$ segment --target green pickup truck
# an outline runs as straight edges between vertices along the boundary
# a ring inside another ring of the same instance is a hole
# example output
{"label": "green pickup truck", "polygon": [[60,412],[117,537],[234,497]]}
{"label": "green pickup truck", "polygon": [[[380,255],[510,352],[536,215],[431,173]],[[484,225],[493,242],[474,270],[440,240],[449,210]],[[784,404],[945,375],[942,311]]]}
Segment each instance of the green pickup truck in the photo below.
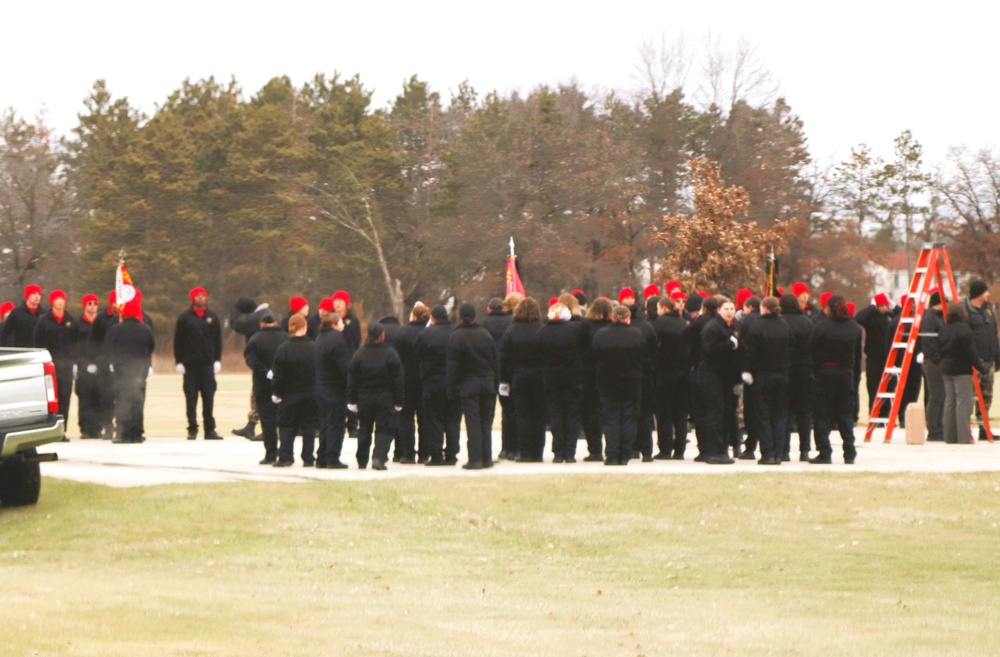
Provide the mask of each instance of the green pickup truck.
{"label": "green pickup truck", "polygon": [[66,433],[64,419],[58,412],[58,396],[55,371],[50,354],[44,349],[28,349],[0,348],[0,506],[23,506],[37,503],[41,487],[40,462],[57,460],[56,453],[39,454],[37,448],[46,444],[61,441]]}

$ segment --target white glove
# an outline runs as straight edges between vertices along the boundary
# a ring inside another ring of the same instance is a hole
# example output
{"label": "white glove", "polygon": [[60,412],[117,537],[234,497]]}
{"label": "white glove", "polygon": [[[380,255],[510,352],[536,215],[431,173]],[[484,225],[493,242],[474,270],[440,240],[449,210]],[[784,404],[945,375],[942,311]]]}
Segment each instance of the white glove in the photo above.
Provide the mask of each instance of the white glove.
{"label": "white glove", "polygon": [[510,387],[508,383],[500,383],[498,390],[498,394],[503,397],[508,397],[510,393]]}
{"label": "white glove", "polygon": [[733,345],[733,350],[737,349],[739,344],[738,340],[735,336],[731,336],[730,339]]}
{"label": "white glove", "polygon": [[272,395],[271,399],[273,403],[278,404],[282,403],[282,399],[276,395]]}
{"label": "white glove", "polygon": [[152,366],[150,366],[148,372],[148,376],[152,376],[154,375],[154,371]]}
{"label": "white glove", "polygon": [[86,368],[87,373],[94,375],[98,374],[98,368],[96,364],[89,364]]}
{"label": "white glove", "polygon": [[114,372],[114,368],[113,364],[109,364],[109,371],[113,373]]}
{"label": "white glove", "polygon": [[352,413],[356,413],[358,412],[358,408],[357,404],[347,404],[347,410]]}
{"label": "white glove", "polygon": [[398,406],[394,406],[395,411],[397,412],[401,412],[403,408],[403,406],[401,405],[396,405]]}
{"label": "white glove", "polygon": [[266,378],[269,380],[273,380],[274,377],[273,370],[269,370],[267,373]]}
{"label": "white glove", "polygon": [[742,392],[743,388],[743,384],[737,384],[733,386],[733,393],[735,396],[739,396]]}
{"label": "white glove", "polygon": [[743,382],[747,385],[752,385],[754,381],[753,375],[749,372],[743,372],[741,376]]}
{"label": "white glove", "polygon": [[918,354],[917,353],[916,360],[917,363],[922,365],[924,361],[924,355],[922,352]]}
{"label": "white glove", "polygon": [[213,370],[214,374],[216,374],[220,373],[221,369],[221,362],[219,361],[215,361],[213,365]]}
{"label": "white glove", "polygon": [[182,374],[182,375],[186,373],[185,367],[182,363],[178,363],[175,368],[178,373]]}
{"label": "white glove", "polygon": [[76,379],[78,375],[78,365],[74,363],[73,368],[73,378]]}

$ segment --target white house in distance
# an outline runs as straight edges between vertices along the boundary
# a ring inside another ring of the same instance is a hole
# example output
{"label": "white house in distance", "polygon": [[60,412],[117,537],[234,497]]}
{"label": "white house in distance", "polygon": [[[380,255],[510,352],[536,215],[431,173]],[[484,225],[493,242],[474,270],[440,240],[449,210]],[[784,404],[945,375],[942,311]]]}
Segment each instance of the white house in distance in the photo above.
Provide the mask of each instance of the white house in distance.
{"label": "white house in distance", "polygon": [[[866,266],[873,277],[875,288],[873,295],[879,292],[884,292],[894,301],[898,303],[903,295],[908,292],[912,278],[912,273],[907,267],[907,252],[892,252],[878,257],[878,261],[869,261]],[[953,271],[953,273],[960,297],[966,295],[969,276],[963,272]],[[918,250],[911,255],[910,267],[915,267],[919,254]]]}

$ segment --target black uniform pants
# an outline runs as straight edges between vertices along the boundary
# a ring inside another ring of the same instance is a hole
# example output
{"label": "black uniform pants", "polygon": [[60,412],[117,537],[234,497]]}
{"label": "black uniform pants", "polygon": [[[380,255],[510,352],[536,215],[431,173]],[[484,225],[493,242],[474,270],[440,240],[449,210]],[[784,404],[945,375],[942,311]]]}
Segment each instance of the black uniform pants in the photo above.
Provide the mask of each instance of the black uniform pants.
{"label": "black uniform pants", "polygon": [[519,437],[517,452],[522,460],[542,461],[545,443],[546,410],[544,400],[544,387],[540,371],[531,369],[523,369],[513,372],[511,387],[511,395],[518,419]]}
{"label": "black uniform pants", "polygon": [[319,437],[317,455],[317,461],[322,465],[328,465],[340,461],[346,425],[346,400],[342,392],[326,386],[317,385],[316,396],[319,430]]}
{"label": "black uniform pants", "polygon": [[100,437],[102,432],[101,411],[101,393],[98,374],[86,372],[86,365],[81,363],[76,382],[76,392],[78,400],[78,413],[80,434],[84,437]]}
{"label": "black uniform pants", "polygon": [[[369,455],[385,463],[396,432],[395,412],[391,398],[385,399],[377,398],[369,400],[359,400],[358,407],[358,441],[356,455],[359,468],[366,468],[369,461]],[[374,452],[372,455],[372,441],[373,431],[375,440]]]}
{"label": "black uniform pants", "polygon": [[[865,371],[866,373],[866,385],[868,393],[868,408],[870,413],[876,400],[878,387],[886,364],[887,354],[866,357]],[[890,403],[883,403],[877,417],[888,417],[890,407]]]}
{"label": "black uniform pants", "polygon": [[107,365],[99,366],[98,381],[100,399],[99,403],[98,416],[104,438],[110,439],[114,431],[114,421],[116,392],[115,375],[109,371]]}
{"label": "black uniform pants", "polygon": [[926,421],[928,436],[927,441],[943,441],[943,426],[942,422],[945,397],[945,385],[940,363],[935,364],[928,359],[923,364],[923,373],[925,380]]}
{"label": "black uniform pants", "polygon": [[832,448],[829,437],[832,428],[836,427],[840,432],[844,445],[843,449],[845,458],[852,458],[856,456],[854,440],[852,413],[853,377],[852,371],[848,368],[836,366],[819,367],[816,382],[815,413],[815,440],[819,456],[827,458],[832,457]]}
{"label": "black uniform pants", "polygon": [[579,384],[573,382],[557,383],[550,381],[545,387],[544,391],[547,416],[550,430],[552,435],[552,451],[555,457],[571,459],[575,457],[576,444],[580,431],[580,405],[581,389]]}
{"label": "black uniform pants", "polygon": [[744,386],[744,392],[749,388],[753,388],[754,417],[757,424],[757,432],[763,458],[781,458],[786,450],[786,422],[788,409],[789,379],[787,374],[775,372],[760,372],[755,374],[753,386]]}
{"label": "black uniform pants", "polygon": [[756,417],[756,403],[754,398],[756,391],[754,386],[743,386],[743,418],[746,434],[743,446],[744,450],[752,453],[757,449],[760,437],[758,420]]}
{"label": "black uniform pants", "polygon": [[[403,407],[401,412],[397,414],[397,434],[394,452],[394,457],[397,461],[401,458],[412,459],[417,455],[417,437],[418,427],[421,435],[425,432],[421,399],[422,393],[419,387],[405,390]],[[420,443],[426,442],[421,437]]]}
{"label": "black uniform pants", "polygon": [[459,383],[459,390],[462,412],[465,418],[467,438],[467,447],[469,463],[478,463],[486,467],[492,464],[492,425],[495,413],[496,397],[493,378],[471,378]]}
{"label": "black uniform pants", "polygon": [[585,381],[583,391],[583,397],[581,411],[581,422],[587,445],[589,456],[603,456],[602,429],[600,411],[600,398],[592,373]]}
{"label": "black uniform pants", "polygon": [[644,375],[641,390],[640,406],[636,440],[632,449],[633,453],[638,452],[643,456],[649,458],[653,456],[653,434],[655,426],[656,396],[656,390],[655,379],[652,375],[648,376]]}
{"label": "black uniform pants", "polygon": [[431,376],[423,380],[423,414],[427,424],[427,453],[435,463],[444,460],[454,462],[460,449],[461,407],[459,401],[448,398],[444,376]]}
{"label": "black uniform pants", "polygon": [[315,445],[317,418],[315,392],[301,392],[293,394],[286,395],[278,406],[278,421],[280,442],[279,451],[279,460],[283,462],[294,462],[294,440],[297,435],[301,435],[303,440],[302,444],[301,457],[305,464],[315,464]]}
{"label": "black uniform pants", "polygon": [[736,397],[733,391],[733,385],[724,381],[721,375],[703,362],[695,373],[695,385],[696,433],[700,455],[726,455],[729,442],[736,430]]}
{"label": "black uniform pants", "polygon": [[68,413],[73,389],[73,362],[55,362],[55,369],[57,386],[59,414],[63,416],[65,422],[65,426],[69,428],[69,417]]}
{"label": "black uniform pants", "polygon": [[114,414],[116,426],[116,439],[136,442],[142,438],[144,405],[148,369],[144,364],[136,367],[124,367],[114,373],[115,401]]}
{"label": "black uniform pants", "polygon": [[187,426],[188,432],[197,432],[198,428],[197,413],[197,404],[199,395],[201,396],[204,431],[208,433],[215,430],[216,425],[213,414],[214,396],[216,389],[216,383],[213,365],[185,365],[185,372],[183,376],[183,388],[186,402]]}
{"label": "black uniform pants", "polygon": [[513,401],[510,396],[504,397],[500,396],[499,400],[501,407],[501,450],[511,456],[516,455],[517,451],[516,447],[518,443],[518,424]]}
{"label": "black uniform pants", "polygon": [[627,464],[632,451],[638,430],[638,424],[641,402],[639,398],[616,399],[602,395],[600,405],[602,427],[606,442],[606,451],[605,456],[606,462],[613,463]]}
{"label": "black uniform pants", "polygon": [[800,455],[808,454],[811,448],[811,436],[813,421],[814,372],[812,367],[807,366],[791,367],[789,374],[789,399],[785,449],[784,457],[789,455],[791,441],[790,437],[792,432],[796,431],[798,435],[799,449]]}
{"label": "black uniform pants", "polygon": [[274,460],[278,459],[278,431],[277,427],[278,407],[271,399],[271,392],[269,388],[254,394],[254,399],[262,434],[266,460]]}
{"label": "black uniform pants", "polygon": [[665,370],[658,374],[656,395],[657,401],[656,422],[659,453],[667,457],[682,458],[685,452],[687,429],[687,423],[690,401],[690,378],[687,372],[682,370]]}

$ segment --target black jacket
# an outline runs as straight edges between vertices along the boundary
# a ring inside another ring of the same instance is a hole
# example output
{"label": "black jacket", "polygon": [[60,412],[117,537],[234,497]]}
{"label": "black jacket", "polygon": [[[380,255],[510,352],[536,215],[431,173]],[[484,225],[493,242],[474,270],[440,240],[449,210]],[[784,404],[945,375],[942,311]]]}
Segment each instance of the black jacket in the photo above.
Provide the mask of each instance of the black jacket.
{"label": "black jacket", "polygon": [[592,341],[592,345],[596,366],[596,386],[601,396],[616,400],[639,400],[642,387],[642,364],[646,356],[647,342],[641,331],[627,324],[615,322],[597,331]]}
{"label": "black jacket", "polygon": [[156,345],[152,330],[145,324],[134,318],[128,318],[123,321],[110,326],[105,336],[104,349],[109,364],[113,366],[116,375],[123,375],[131,373],[138,375],[144,375],[151,365],[151,357]]}
{"label": "black jacket", "polygon": [[971,328],[980,358],[988,364],[993,364],[1000,367],[1000,344],[998,340],[997,323],[991,303],[986,303],[979,309],[975,308],[969,301],[964,301],[969,316],[968,323]]}
{"label": "black jacket", "polygon": [[317,387],[331,389],[340,395],[344,395],[346,391],[348,373],[352,355],[346,341],[340,332],[330,327],[325,327],[320,329],[316,342],[316,362],[315,367]]}
{"label": "black jacket", "polygon": [[487,378],[493,381],[494,388],[499,385],[499,360],[497,346],[489,332],[474,322],[456,326],[447,344],[446,371],[446,385],[449,398],[458,398],[460,385],[464,382],[471,379]]}
{"label": "black jacket", "polygon": [[94,341],[95,324],[100,315],[97,315],[92,322],[86,320],[84,315],[77,318],[76,346],[75,347],[75,361],[81,369],[86,368],[89,364],[97,365],[100,361],[102,352],[99,345]]}
{"label": "black jacket", "polygon": [[950,322],[943,325],[938,333],[942,374],[951,376],[971,375],[973,366],[981,372],[986,372],[989,364],[980,357],[974,331],[966,322]]}
{"label": "black jacket", "polygon": [[315,360],[316,346],[314,342],[306,336],[292,336],[277,347],[272,364],[273,377],[271,383],[272,394],[284,400],[294,396],[308,394],[311,398],[315,393]]}
{"label": "black jacket", "polygon": [[402,406],[404,402],[404,385],[403,368],[398,353],[384,340],[378,343],[369,341],[353,354],[349,366],[347,384],[347,395],[348,403],[355,404],[376,403],[384,405]]}
{"label": "black jacket", "polygon": [[64,313],[61,320],[57,320],[51,310],[42,315],[38,320],[35,328],[34,347],[47,349],[55,363],[61,365],[73,364],[76,360],[76,350],[78,328],[76,319],[68,313]]}
{"label": "black jacket", "polygon": [[342,334],[352,354],[361,346],[362,341],[360,321],[352,309],[348,307],[345,314],[342,318],[345,326]]}
{"label": "black jacket", "polygon": [[259,330],[249,338],[244,351],[244,358],[246,363],[252,370],[254,394],[270,396],[272,392],[271,382],[267,377],[268,372],[272,369],[274,358],[279,346],[289,339],[289,334],[277,326],[270,326]]}
{"label": "black jacket", "polygon": [[655,367],[658,374],[672,370],[690,371],[690,345],[684,334],[689,324],[678,312],[674,311],[659,316],[652,322],[652,326],[657,335],[658,345]]}
{"label": "black jacket", "polygon": [[488,313],[483,319],[482,325],[491,335],[498,347],[503,336],[513,321],[512,312],[502,312],[500,313]]}
{"label": "black jacket", "polygon": [[28,309],[25,301],[22,304],[13,309],[0,326],[0,346],[7,347],[29,348],[34,347],[35,337],[35,327],[40,318],[46,313],[40,305],[34,312]]}
{"label": "black jacket", "polygon": [[441,321],[436,324],[430,325],[419,333],[415,345],[419,366],[421,381],[426,382],[429,377],[445,377],[446,373],[447,351],[448,342],[455,328],[453,323],[449,321]]}
{"label": "black jacket", "polygon": [[730,338],[735,337],[739,340],[739,329],[735,323],[729,325],[721,316],[717,315],[707,323],[701,333],[702,363],[723,378],[723,383],[734,384],[739,383],[741,370],[737,347]]}
{"label": "black jacket", "polygon": [[230,316],[230,327],[236,332],[244,336],[247,341],[260,330],[260,321],[263,316],[267,314],[275,315],[272,310],[265,304],[250,313],[242,313],[236,308]]}
{"label": "black jacket", "polygon": [[541,344],[544,361],[543,375],[546,388],[556,389],[566,386],[580,385],[581,377],[582,357],[590,336],[586,327],[581,321],[549,320],[543,322],[536,337]]}
{"label": "black jacket", "polygon": [[[321,320],[318,315],[318,312],[314,312],[306,317],[306,323],[307,329],[305,336],[314,341],[318,333],[321,324]],[[288,332],[288,325],[293,313],[287,313],[281,320],[279,325],[282,330]]]}
{"label": "black jacket", "polygon": [[942,311],[939,310],[927,309],[922,318],[921,323],[918,344],[920,349],[924,355],[925,361],[929,361],[936,364],[940,364],[941,358],[938,335],[940,329],[945,323]]}
{"label": "black jacket", "polygon": [[540,373],[544,365],[545,358],[542,343],[539,338],[539,331],[542,326],[540,321],[515,321],[509,326],[501,340],[499,348],[500,368],[500,378],[502,382],[511,383],[515,372],[522,370],[535,370]]}
{"label": "black jacket", "polygon": [[855,320],[865,330],[864,347],[864,352],[870,363],[875,360],[880,368],[887,358],[892,335],[891,330],[892,317],[890,313],[880,313],[875,306],[870,305],[857,312]]}
{"label": "black jacket", "polygon": [[849,368],[856,373],[860,372],[861,362],[861,345],[862,331],[858,323],[849,318],[832,317],[816,325],[809,342],[810,355],[816,368],[827,366],[836,366]]}
{"label": "black jacket", "polygon": [[206,308],[203,315],[199,317],[192,307],[179,315],[176,324],[174,338],[174,350],[175,362],[187,366],[209,365],[221,360],[222,352],[221,327],[218,318],[212,310]]}
{"label": "black jacket", "polygon": [[812,367],[813,363],[809,349],[809,341],[816,326],[816,322],[810,317],[803,314],[799,307],[796,303],[794,308],[782,305],[782,316],[791,331],[790,362],[790,367]]}
{"label": "black jacket", "polygon": [[792,341],[791,329],[781,316],[776,314],[761,314],[742,335],[743,357],[743,369],[754,374],[765,372],[787,373],[790,366],[790,356]]}
{"label": "black jacket", "polygon": [[421,387],[421,382],[419,364],[419,354],[417,350],[417,343],[419,335],[427,326],[426,322],[418,321],[410,321],[396,332],[390,344],[398,352],[404,371],[404,379],[407,397],[413,404],[419,404]]}
{"label": "black jacket", "polygon": [[702,347],[701,343],[703,330],[707,324],[717,317],[717,313],[702,313],[690,321],[689,325],[685,332],[685,339],[688,343],[688,351],[691,362],[692,369],[697,368],[702,358]]}

